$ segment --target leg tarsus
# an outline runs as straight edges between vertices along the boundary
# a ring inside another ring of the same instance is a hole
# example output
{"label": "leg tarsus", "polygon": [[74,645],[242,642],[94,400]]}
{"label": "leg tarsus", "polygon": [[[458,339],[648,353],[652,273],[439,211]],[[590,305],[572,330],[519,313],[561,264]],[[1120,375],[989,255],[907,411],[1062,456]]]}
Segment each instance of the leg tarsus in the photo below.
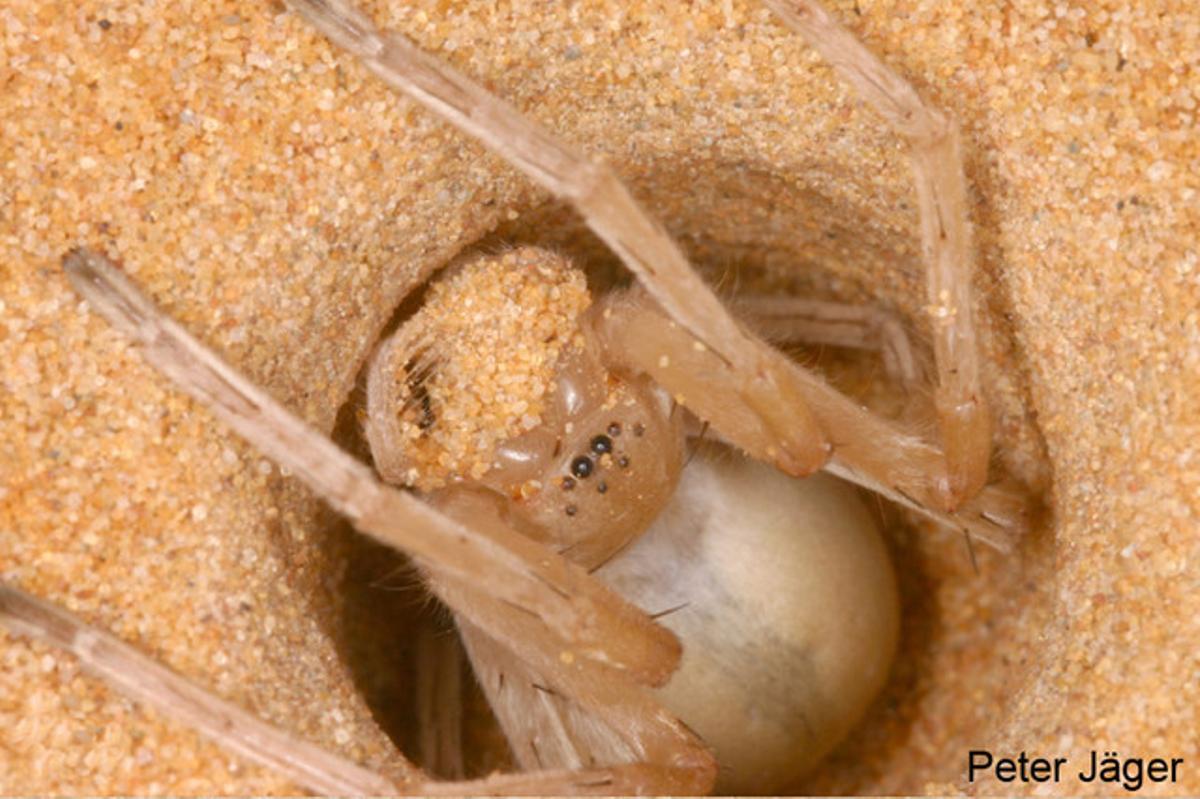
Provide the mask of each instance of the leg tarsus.
{"label": "leg tarsus", "polygon": [[991,449],[991,417],[986,403],[981,395],[975,394],[962,401],[961,397],[939,388],[935,396],[946,463],[946,478],[939,490],[943,497],[943,508],[951,512],[980,492],[987,482],[988,460]]}

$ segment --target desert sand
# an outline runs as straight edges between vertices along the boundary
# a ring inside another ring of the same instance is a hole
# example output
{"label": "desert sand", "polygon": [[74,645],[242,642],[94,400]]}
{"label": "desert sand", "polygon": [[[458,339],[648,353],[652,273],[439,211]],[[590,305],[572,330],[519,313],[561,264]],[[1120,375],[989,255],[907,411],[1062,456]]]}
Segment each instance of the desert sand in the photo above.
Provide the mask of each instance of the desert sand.
{"label": "desert sand", "polygon": [[[395,754],[351,684],[335,643],[343,632],[340,556],[311,497],[152,370],[72,293],[58,265],[65,251],[83,244],[105,251],[176,318],[321,430],[331,430],[367,352],[399,301],[454,255],[495,234],[587,251],[569,217],[514,170],[378,82],[276,2],[53,5],[11,0],[0,12],[0,575],[28,591],[55,601],[267,719],[356,760],[395,773]],[[859,730],[803,789],[822,792],[1114,791],[1094,783],[966,783],[967,750],[1066,756],[1083,767],[1092,748],[1133,756],[1185,758],[1178,783],[1147,787],[1148,793],[1200,792],[1200,589],[1195,570],[1200,551],[1200,137],[1196,136],[1200,23],[1186,2],[950,4],[865,0],[833,4],[838,17],[963,126],[988,389],[998,417],[996,470],[1025,481],[1047,510],[1013,555],[979,549],[975,571],[959,537],[929,529],[896,534],[906,619],[901,661],[886,693]],[[911,171],[902,145],[798,38],[754,3],[500,3],[493,7],[423,1],[370,4],[377,20],[466,71],[556,131],[610,162],[716,283],[741,273],[772,289],[873,302],[907,318],[922,339],[924,302]],[[0,633],[0,793],[260,793],[294,789],[82,674],[72,657]]]}

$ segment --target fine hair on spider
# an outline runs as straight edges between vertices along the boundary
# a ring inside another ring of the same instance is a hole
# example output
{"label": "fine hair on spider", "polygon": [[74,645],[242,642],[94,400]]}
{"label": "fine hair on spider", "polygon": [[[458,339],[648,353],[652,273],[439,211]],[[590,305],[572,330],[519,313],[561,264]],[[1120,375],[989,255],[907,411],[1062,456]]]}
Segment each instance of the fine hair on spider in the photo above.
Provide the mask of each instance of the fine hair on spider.
{"label": "fine hair on spider", "polygon": [[697,793],[712,790],[769,791],[792,782],[847,732],[884,682],[898,635],[895,581],[878,531],[852,491],[826,477],[792,480],[823,469],[998,549],[1009,549],[1026,526],[1026,498],[1015,489],[988,483],[991,432],[972,317],[970,250],[958,129],[812,1],[766,0],[911,146],[920,210],[938,381],[934,395],[939,445],[872,414],[766,344],[761,336],[877,350],[896,379],[915,380],[915,362],[897,322],[870,308],[795,298],[740,296],[735,319],[609,169],[580,155],[473,82],[394,35],[383,33],[345,0],[289,0],[293,8],[386,81],[488,145],[574,207],[638,279],[635,288],[593,296],[581,272],[547,249],[521,248],[465,259],[430,289],[422,307],[377,346],[368,366],[363,431],[379,476],[309,427],[162,313],[106,256],[82,248],[65,256],[66,273],[91,307],[140,345],[145,358],[369,536],[408,555],[436,596],[452,609],[478,677],[523,772],[446,784],[409,765],[398,785],[275,731],[106,635],[11,587],[0,586],[0,617],[16,630],[64,645],[127,693],[173,712],[238,751],[282,770],[310,790],[345,793]]}

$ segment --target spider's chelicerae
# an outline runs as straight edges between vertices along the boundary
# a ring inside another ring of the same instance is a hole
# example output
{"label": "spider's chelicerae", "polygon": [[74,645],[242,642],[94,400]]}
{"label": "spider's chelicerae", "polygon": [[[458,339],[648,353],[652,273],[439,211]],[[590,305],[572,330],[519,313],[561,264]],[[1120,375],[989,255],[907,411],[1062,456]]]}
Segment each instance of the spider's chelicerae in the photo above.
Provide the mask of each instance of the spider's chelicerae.
{"label": "spider's chelicerae", "polygon": [[[141,344],[146,358],[368,534],[411,555],[435,593],[452,608],[483,686],[524,772],[459,784],[432,783],[417,769],[399,786],[275,731],[65,614],[5,586],[0,594],[0,616],[15,628],[63,643],[134,696],[165,706],[243,753],[281,768],[311,789],[330,792],[691,793],[723,788],[768,790],[795,776],[843,735],[882,684],[896,638],[895,586],[878,534],[852,495],[832,482],[791,481],[823,468],[975,538],[1006,547],[1025,525],[1021,495],[986,483],[991,437],[972,320],[968,228],[957,129],[816,4],[805,0],[767,0],[911,145],[920,206],[938,378],[935,396],[940,446],[875,417],[772,348],[731,315],[610,171],[576,153],[477,85],[395,36],[384,34],[343,0],[289,0],[297,11],[386,80],[496,150],[544,186],[569,200],[639,280],[637,289],[592,297],[577,270],[543,249],[518,249],[459,263],[416,314],[379,345],[369,367],[365,430],[375,465],[386,482],[305,425],[163,315],[102,255],[81,249],[67,256],[64,267],[93,308]],[[897,374],[911,376],[911,355],[880,314],[831,303],[745,298],[745,315],[802,340],[879,347]],[[704,445],[689,464],[688,438],[702,434],[724,443]],[[676,637],[646,613],[665,613]]]}

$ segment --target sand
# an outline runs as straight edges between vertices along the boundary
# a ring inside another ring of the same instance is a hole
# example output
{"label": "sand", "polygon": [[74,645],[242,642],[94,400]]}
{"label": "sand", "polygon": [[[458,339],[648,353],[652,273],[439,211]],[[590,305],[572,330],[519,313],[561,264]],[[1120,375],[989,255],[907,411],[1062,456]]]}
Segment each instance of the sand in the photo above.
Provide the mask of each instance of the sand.
{"label": "sand", "polygon": [[[340,559],[309,496],[139,361],[138,355],[76,300],[58,266],[64,252],[82,243],[104,250],[177,318],[320,429],[331,429],[366,354],[397,303],[436,268],[492,231],[590,252],[572,227],[543,227],[563,215],[523,178],[376,81],[275,3],[81,4],[69,8],[12,0],[0,10],[0,442],[0,575],[60,603],[268,719],[384,771],[398,762],[350,683],[338,652]],[[997,466],[1026,481],[1046,501],[1046,517],[1015,555],[979,552],[976,573],[959,538],[935,531],[899,533],[898,552],[906,615],[902,663],[868,721],[806,788],[823,792],[1104,791],[1069,779],[1040,785],[965,782],[968,749],[1064,756],[1082,768],[1090,748],[1185,760],[1178,782],[1147,787],[1157,793],[1200,792],[1200,591],[1195,577],[1200,507],[1200,267],[1197,250],[1200,139],[1195,135],[1200,24],[1186,2],[984,5],[862,1],[835,4],[836,14],[964,126],[989,390],[999,413]],[[595,3],[557,5],[520,1],[491,9],[427,2],[373,4],[377,19],[472,74],[571,140],[608,159],[692,254],[728,289],[737,269],[774,289],[872,301],[914,320],[923,306],[913,193],[904,149],[806,47],[755,4]],[[247,765],[82,674],[71,657],[0,634],[0,793],[243,793],[292,790],[283,780]]]}

